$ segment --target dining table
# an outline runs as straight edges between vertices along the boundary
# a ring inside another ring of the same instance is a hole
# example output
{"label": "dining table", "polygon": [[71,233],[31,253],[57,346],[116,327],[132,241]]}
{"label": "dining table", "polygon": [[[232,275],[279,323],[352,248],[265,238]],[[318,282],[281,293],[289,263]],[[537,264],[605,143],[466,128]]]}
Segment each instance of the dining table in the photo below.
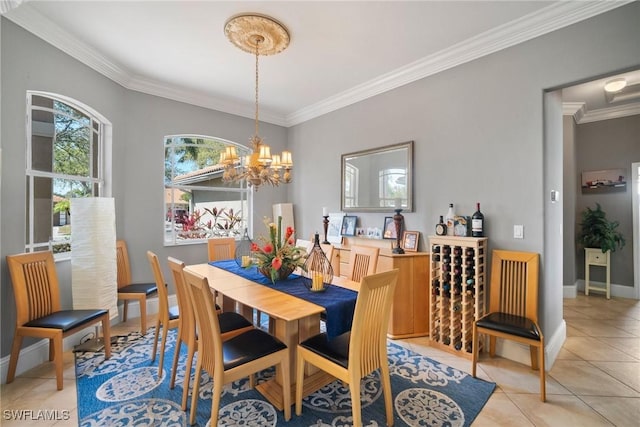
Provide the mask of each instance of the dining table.
{"label": "dining table", "polygon": [[[234,310],[239,312],[253,322],[253,309],[266,314],[270,317],[270,332],[287,346],[290,360],[291,396],[294,403],[297,362],[297,344],[319,333],[321,314],[324,312],[328,335],[341,333],[345,329],[349,331],[359,284],[342,277],[334,277],[318,304],[308,300],[305,291],[313,298],[312,292],[305,288],[301,290],[294,287],[301,286],[299,275],[293,274],[289,278],[273,284],[261,279],[250,270],[237,268],[234,260],[188,265],[186,268],[207,278],[210,288],[222,296],[224,311]],[[306,365],[303,396],[307,396],[327,384],[335,380],[332,376],[312,366]],[[278,366],[275,377],[257,385],[256,389],[279,410],[283,409],[282,387],[279,380]],[[346,314],[342,313],[341,325],[331,323],[338,313],[322,305],[324,300],[338,299],[340,304],[346,308]],[[290,290],[296,291],[291,295]]]}

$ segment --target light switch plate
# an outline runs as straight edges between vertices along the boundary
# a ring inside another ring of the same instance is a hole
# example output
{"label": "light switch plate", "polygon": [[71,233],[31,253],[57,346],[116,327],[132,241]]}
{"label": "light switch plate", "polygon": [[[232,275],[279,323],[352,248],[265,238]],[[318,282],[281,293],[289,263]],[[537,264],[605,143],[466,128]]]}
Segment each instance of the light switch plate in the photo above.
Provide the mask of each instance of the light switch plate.
{"label": "light switch plate", "polygon": [[523,239],[524,237],[524,226],[522,225],[514,225],[513,237],[516,239]]}

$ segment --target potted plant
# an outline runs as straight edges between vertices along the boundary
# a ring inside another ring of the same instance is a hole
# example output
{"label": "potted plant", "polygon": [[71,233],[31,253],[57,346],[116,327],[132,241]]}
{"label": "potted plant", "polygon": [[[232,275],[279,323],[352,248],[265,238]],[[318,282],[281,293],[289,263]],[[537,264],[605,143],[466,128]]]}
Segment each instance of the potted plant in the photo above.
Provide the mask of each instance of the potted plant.
{"label": "potted plant", "polygon": [[622,249],[625,244],[625,240],[622,234],[616,230],[619,225],[619,221],[609,221],[606,217],[606,213],[602,210],[600,205],[596,202],[596,208],[592,209],[588,206],[582,213],[582,219],[581,228],[578,237],[578,241],[586,248],[600,248],[604,254],[608,251],[614,252],[618,249]]}

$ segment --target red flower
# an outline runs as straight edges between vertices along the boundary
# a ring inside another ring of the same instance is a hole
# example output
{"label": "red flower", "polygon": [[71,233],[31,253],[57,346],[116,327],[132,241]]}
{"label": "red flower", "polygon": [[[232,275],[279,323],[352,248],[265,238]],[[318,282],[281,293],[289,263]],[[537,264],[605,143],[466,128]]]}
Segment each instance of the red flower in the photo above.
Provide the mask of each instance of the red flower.
{"label": "red flower", "polygon": [[294,245],[294,239],[289,238],[291,239],[288,240],[288,244],[290,245]]}
{"label": "red flower", "polygon": [[254,252],[258,252],[259,250],[259,246],[255,243],[252,242],[251,247],[251,251]]}
{"label": "red flower", "polygon": [[294,231],[293,227],[289,226],[286,228],[285,239],[285,240],[290,238],[293,235]]}
{"label": "red flower", "polygon": [[268,254],[272,252],[273,252],[273,246],[269,243],[268,243],[263,247],[263,251]]}
{"label": "red flower", "polygon": [[278,257],[274,257],[271,263],[272,267],[276,270],[279,270],[282,265],[282,260]]}

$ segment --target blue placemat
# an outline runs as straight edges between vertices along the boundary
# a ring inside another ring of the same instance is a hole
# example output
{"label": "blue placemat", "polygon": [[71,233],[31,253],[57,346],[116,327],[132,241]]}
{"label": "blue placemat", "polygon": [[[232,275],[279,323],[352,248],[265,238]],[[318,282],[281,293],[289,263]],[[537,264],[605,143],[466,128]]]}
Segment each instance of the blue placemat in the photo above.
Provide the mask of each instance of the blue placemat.
{"label": "blue placemat", "polygon": [[326,319],[326,329],[328,337],[332,338],[351,330],[354,310],[357,297],[357,292],[334,285],[327,285],[326,291],[318,293],[309,291],[305,286],[302,279],[299,275],[291,274],[286,280],[278,281],[274,284],[254,267],[248,268],[240,268],[234,260],[213,261],[208,264],[241,276],[255,282],[313,303],[325,308],[327,314]]}

